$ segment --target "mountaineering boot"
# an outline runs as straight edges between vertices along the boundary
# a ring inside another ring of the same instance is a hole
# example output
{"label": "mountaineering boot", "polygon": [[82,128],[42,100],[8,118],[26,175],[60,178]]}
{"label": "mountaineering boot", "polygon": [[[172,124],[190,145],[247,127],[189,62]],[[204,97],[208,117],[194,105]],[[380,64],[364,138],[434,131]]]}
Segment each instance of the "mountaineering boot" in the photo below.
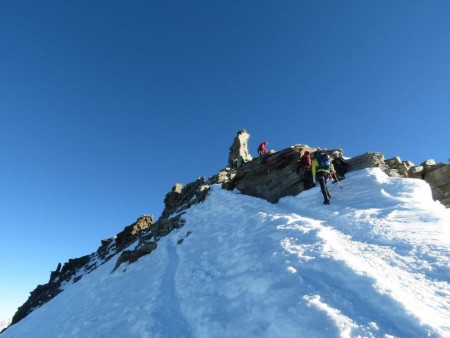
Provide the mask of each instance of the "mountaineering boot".
{"label": "mountaineering boot", "polygon": [[322,203],[325,205],[330,205],[330,201],[328,200],[326,200]]}

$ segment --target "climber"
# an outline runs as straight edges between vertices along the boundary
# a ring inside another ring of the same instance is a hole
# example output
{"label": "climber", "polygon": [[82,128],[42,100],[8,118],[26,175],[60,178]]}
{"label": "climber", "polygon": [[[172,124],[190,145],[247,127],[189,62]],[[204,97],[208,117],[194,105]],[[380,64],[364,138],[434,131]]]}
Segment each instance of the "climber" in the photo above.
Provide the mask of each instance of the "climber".
{"label": "climber", "polygon": [[328,154],[318,151],[314,152],[314,157],[315,157],[312,161],[312,169],[313,183],[316,184],[316,177],[319,182],[320,186],[324,199],[323,204],[328,205],[330,204],[330,200],[331,196],[328,190],[326,185],[327,179],[335,174],[333,164],[332,164]]}
{"label": "climber", "polygon": [[242,166],[245,162],[245,160],[243,156],[241,154],[238,158],[233,160],[231,166],[233,168],[238,168]]}
{"label": "climber", "polygon": [[332,163],[335,169],[337,177],[340,180],[345,179],[345,175],[348,171],[348,164],[343,157],[342,153],[337,150],[336,149],[333,153],[333,158]]}
{"label": "climber", "polygon": [[311,167],[312,169],[310,153],[309,151],[305,151],[297,163],[298,166],[297,171],[299,173],[303,173],[303,184],[304,190],[306,190],[310,189],[316,185],[313,182],[312,172]]}
{"label": "climber", "polygon": [[258,154],[258,155],[267,154],[270,152],[266,149],[267,144],[268,146],[268,141],[263,141],[265,142],[262,142],[259,146],[257,150]]}

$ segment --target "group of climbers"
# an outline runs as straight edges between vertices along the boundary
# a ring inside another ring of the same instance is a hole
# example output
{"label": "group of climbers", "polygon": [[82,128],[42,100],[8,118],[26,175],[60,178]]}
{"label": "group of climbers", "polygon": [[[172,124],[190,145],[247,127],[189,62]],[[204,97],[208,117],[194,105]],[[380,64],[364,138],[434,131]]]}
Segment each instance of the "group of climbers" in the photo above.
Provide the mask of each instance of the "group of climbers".
{"label": "group of climbers", "polygon": [[[348,165],[343,156],[342,152],[336,150],[332,152],[333,158],[332,160],[326,152],[316,151],[313,153],[314,157],[312,160],[310,151],[304,151],[297,164],[298,164],[297,172],[302,174],[304,190],[310,189],[316,186],[316,182],[318,182],[324,199],[323,204],[328,205],[330,204],[331,195],[330,194],[326,184],[328,179],[333,179],[334,183],[339,183],[340,180],[345,179],[345,175],[348,170]],[[258,146],[257,151],[259,156],[270,153],[267,149],[268,141],[264,141]],[[232,167],[240,167],[245,162],[242,156],[232,162]]]}
{"label": "group of climbers", "polygon": [[314,152],[314,159],[311,159],[310,151],[305,151],[298,161],[298,167],[297,171],[303,173],[303,179],[304,189],[307,190],[316,186],[316,182],[318,181],[324,198],[323,204],[329,205],[330,203],[331,196],[325,182],[331,177],[335,183],[345,178],[345,174],[348,170],[348,165],[340,152],[336,150],[333,153],[333,160],[331,160],[328,154],[323,152],[317,151]]}

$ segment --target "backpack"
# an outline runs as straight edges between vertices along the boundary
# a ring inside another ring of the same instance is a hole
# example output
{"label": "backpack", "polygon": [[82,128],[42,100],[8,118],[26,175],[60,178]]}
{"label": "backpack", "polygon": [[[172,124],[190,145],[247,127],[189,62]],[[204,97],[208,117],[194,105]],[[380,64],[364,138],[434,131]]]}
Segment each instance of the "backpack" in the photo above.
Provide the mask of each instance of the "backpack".
{"label": "backpack", "polygon": [[330,170],[331,160],[328,154],[322,152],[316,151],[314,154],[318,162],[318,169],[326,170],[328,171]]}

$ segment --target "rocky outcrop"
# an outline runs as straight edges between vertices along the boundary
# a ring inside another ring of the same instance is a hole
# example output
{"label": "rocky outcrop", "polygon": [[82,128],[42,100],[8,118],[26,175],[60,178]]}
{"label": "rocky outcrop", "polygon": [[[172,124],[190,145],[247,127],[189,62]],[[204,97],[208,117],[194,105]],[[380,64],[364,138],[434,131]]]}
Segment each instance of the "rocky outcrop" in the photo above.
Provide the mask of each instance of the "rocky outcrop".
{"label": "rocky outcrop", "polygon": [[23,305],[19,307],[12,319],[12,325],[18,322],[24,318],[36,308],[40,307],[47,302],[52,299],[62,291],[59,283],[50,282],[44,285],[39,285],[30,293],[30,297],[28,299]]}
{"label": "rocky outcrop", "polygon": [[20,307],[18,309],[12,319],[12,324],[16,323],[28,315],[33,310],[39,307],[53,298],[62,291],[61,286],[73,279],[73,282],[77,282],[80,278],[75,277],[81,269],[89,270],[91,268],[88,263],[90,262],[92,256],[85,256],[75,259],[70,259],[62,267],[60,262],[55,271],[51,272],[49,283],[42,285],[38,285],[30,294],[30,296],[24,304]]}
{"label": "rocky outcrop", "polygon": [[163,212],[160,218],[167,218],[174,214],[180,213],[189,208],[193,205],[197,203],[202,202],[206,196],[209,189],[209,183],[204,176],[195,181],[187,184],[184,186],[178,183],[171,189],[173,190],[166,195],[164,201],[165,207]]}
{"label": "rocky outcrop", "polygon": [[122,263],[133,263],[143,256],[148,254],[157,248],[157,243],[160,237],[168,235],[172,231],[181,227],[184,225],[184,221],[181,217],[187,209],[198,203],[203,202],[209,190],[210,184],[218,182],[218,175],[208,180],[204,177],[202,177],[193,182],[188,183],[184,186],[179,183],[175,184],[170,192],[166,194],[164,201],[165,207],[160,217],[157,222],[151,224],[147,227],[140,227],[136,237],[134,237],[133,242],[139,242],[133,249],[122,251],[117,261],[113,271],[119,268]]}
{"label": "rocky outcrop", "polygon": [[150,227],[154,224],[153,216],[148,216],[144,215],[139,218],[136,222],[124,228],[124,230],[115,237],[115,241],[116,251],[121,251],[135,241],[137,236],[141,231]]}
{"label": "rocky outcrop", "polygon": [[141,257],[150,253],[157,248],[157,243],[155,242],[151,242],[149,243],[145,243],[139,248],[137,248],[133,250],[124,250],[119,257],[116,262],[115,266],[113,270],[114,271],[123,263],[125,262],[132,263],[136,261]]}
{"label": "rocky outcrop", "polygon": [[[303,191],[303,178],[302,173],[297,173],[297,162],[301,154],[306,150],[313,152],[319,149],[323,152],[331,154],[334,149],[310,147],[306,145],[294,145],[292,147],[273,153],[260,156],[236,169],[229,168],[220,175],[224,188],[230,190],[237,188],[241,193],[252,196],[263,198],[275,204],[281,198],[287,196],[294,196]],[[383,154],[379,153],[367,153],[360,156],[354,157],[348,161],[350,171],[371,167],[384,167],[384,161]]]}
{"label": "rocky outcrop", "polygon": [[347,160],[349,167],[349,171],[353,171],[373,167],[378,167],[385,171],[386,168],[383,154],[378,152],[367,152],[367,153],[357,156],[351,158]]}
{"label": "rocky outcrop", "polygon": [[16,323],[25,317],[35,309],[41,306],[52,299],[62,291],[62,286],[67,283],[76,283],[86,274],[94,270],[99,266],[103,264],[136,240],[141,232],[145,229],[149,228],[153,223],[153,217],[144,215],[135,222],[127,227],[113,238],[102,240],[101,245],[95,253],[70,260],[62,265],[59,263],[56,269],[50,273],[50,278],[48,283],[43,285],[39,285],[30,293],[30,297],[17,311],[13,317],[12,324]]}
{"label": "rocky outcrop", "polygon": [[450,208],[450,165],[445,165],[439,167],[425,175],[424,179],[428,182],[432,190],[433,198],[436,200],[438,200],[448,208]]}
{"label": "rocky outcrop", "polygon": [[435,163],[435,161],[431,159],[422,162],[419,166],[415,166],[411,161],[402,161],[399,156],[384,161],[386,165],[385,171],[389,176],[396,177],[423,179],[430,185],[434,199],[439,201],[448,208],[450,208],[450,172],[449,165],[445,165],[444,163]]}
{"label": "rocky outcrop", "polygon": [[235,161],[242,157],[243,161],[247,162],[252,160],[252,156],[248,150],[248,141],[251,135],[247,133],[245,129],[238,132],[234,140],[232,145],[230,147],[230,151],[228,161],[230,165]]}
{"label": "rocky outcrop", "polygon": [[252,196],[263,198],[273,203],[277,202],[281,197],[289,195],[295,195],[299,193],[303,190],[299,174],[296,171],[297,167],[296,163],[299,158],[299,152],[305,147],[299,146],[295,146],[275,153],[260,156],[236,169],[234,172],[230,173],[231,180],[223,183],[223,187],[230,190],[237,188],[241,193]]}

